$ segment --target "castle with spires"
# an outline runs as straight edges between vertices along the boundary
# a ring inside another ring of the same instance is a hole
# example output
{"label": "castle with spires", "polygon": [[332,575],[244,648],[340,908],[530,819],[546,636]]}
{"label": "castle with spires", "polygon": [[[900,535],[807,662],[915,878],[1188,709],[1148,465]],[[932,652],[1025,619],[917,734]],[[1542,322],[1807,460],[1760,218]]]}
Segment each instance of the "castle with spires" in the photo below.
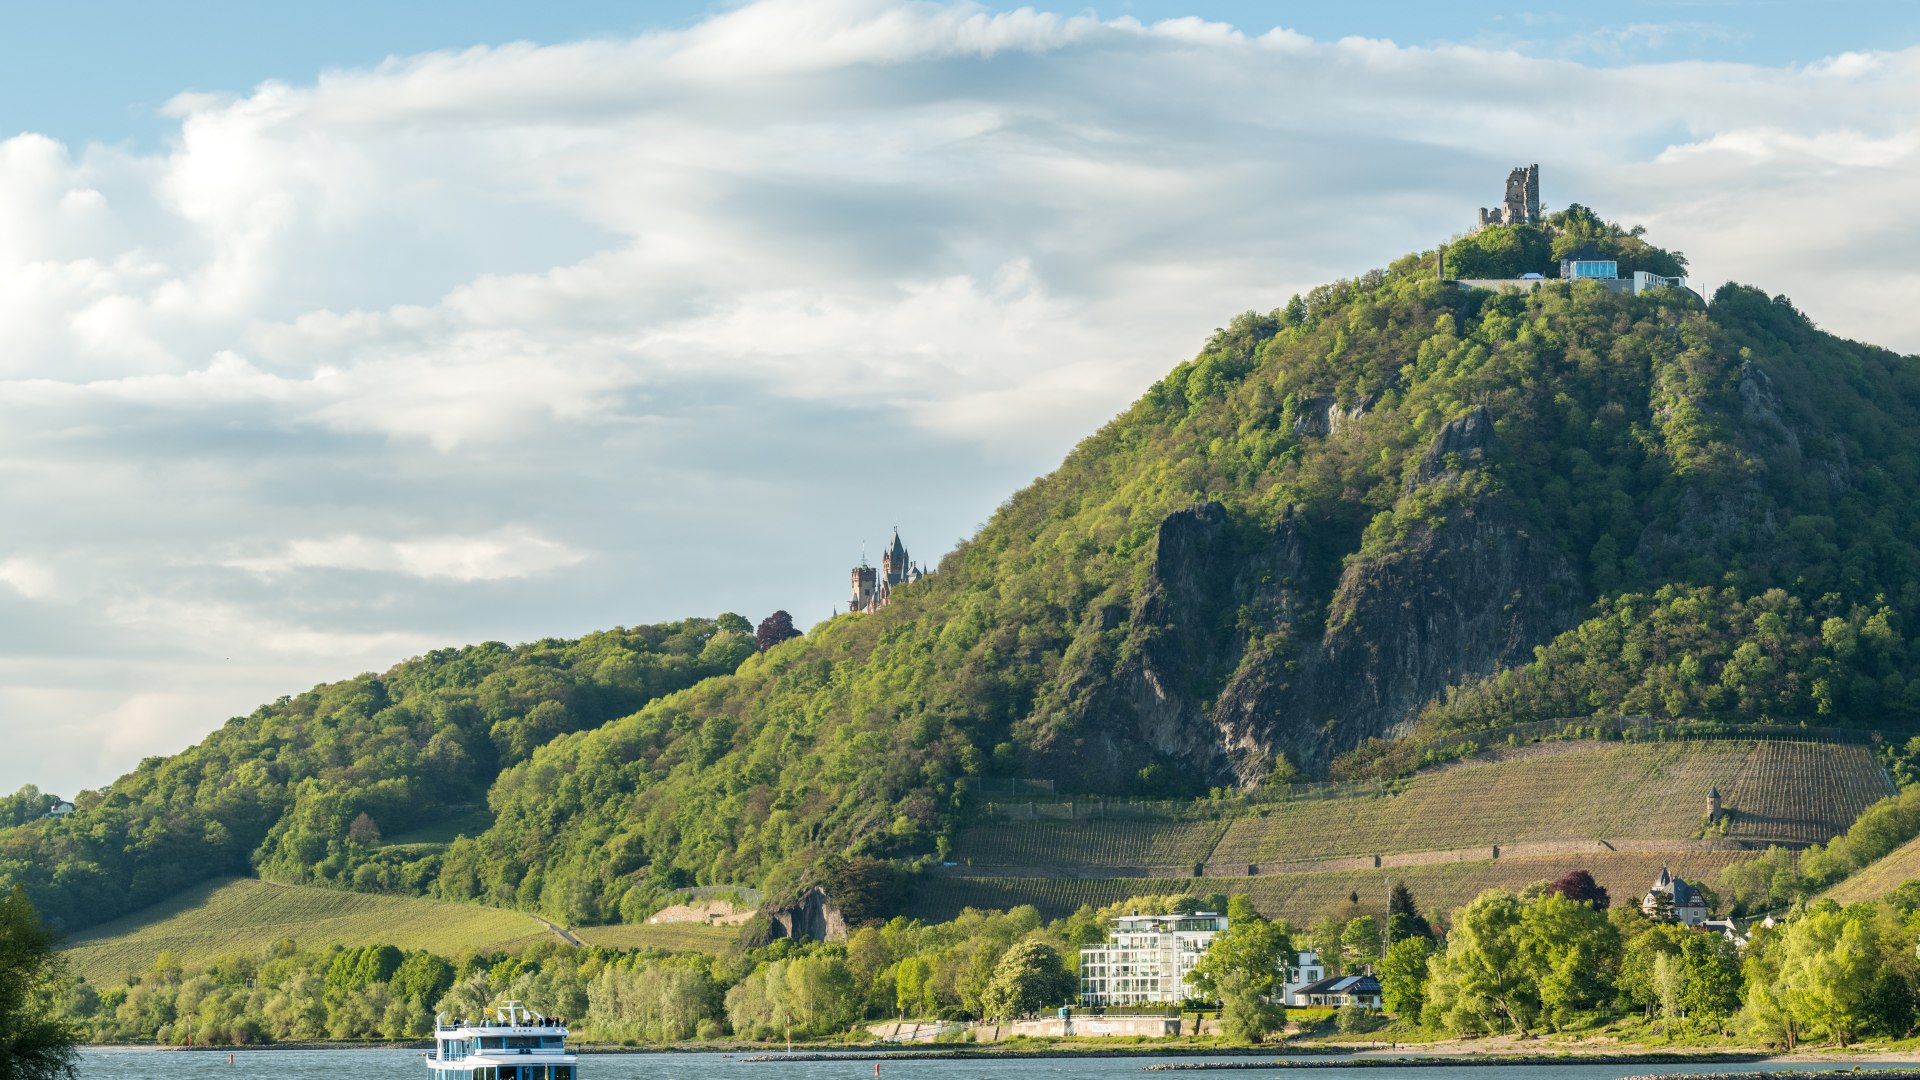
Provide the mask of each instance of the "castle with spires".
{"label": "castle with spires", "polygon": [[850,612],[870,613],[888,605],[895,587],[919,581],[926,573],[919,564],[911,561],[895,526],[890,544],[882,554],[880,568],[868,565],[864,552],[859,564],[851,569],[852,593],[848,608]]}

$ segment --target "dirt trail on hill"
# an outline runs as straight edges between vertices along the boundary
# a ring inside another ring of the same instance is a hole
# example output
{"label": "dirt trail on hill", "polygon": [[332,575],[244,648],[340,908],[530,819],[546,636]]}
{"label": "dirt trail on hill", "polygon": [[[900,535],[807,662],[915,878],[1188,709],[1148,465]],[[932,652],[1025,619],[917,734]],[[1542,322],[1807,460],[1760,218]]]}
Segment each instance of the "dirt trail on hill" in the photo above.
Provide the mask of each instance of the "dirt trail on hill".
{"label": "dirt trail on hill", "polygon": [[570,931],[538,915],[529,914],[529,917],[542,924],[568,944],[575,946],[585,946],[583,942]]}

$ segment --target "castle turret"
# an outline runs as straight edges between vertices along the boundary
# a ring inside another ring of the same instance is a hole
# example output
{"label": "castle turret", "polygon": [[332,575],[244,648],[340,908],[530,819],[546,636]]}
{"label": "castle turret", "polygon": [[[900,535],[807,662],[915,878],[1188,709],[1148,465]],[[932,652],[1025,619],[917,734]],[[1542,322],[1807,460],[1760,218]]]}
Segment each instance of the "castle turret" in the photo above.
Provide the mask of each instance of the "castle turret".
{"label": "castle turret", "polygon": [[1706,816],[1709,821],[1716,821],[1722,812],[1722,800],[1716,786],[1710,788],[1707,800],[1707,809]]}
{"label": "castle turret", "polygon": [[882,558],[882,570],[888,585],[896,585],[905,581],[908,568],[908,554],[901,540],[896,526],[893,531],[892,539]]}
{"label": "castle turret", "polygon": [[851,582],[852,586],[849,611],[858,612],[871,610],[878,594],[876,569],[866,563],[863,557],[861,563],[851,570]]}

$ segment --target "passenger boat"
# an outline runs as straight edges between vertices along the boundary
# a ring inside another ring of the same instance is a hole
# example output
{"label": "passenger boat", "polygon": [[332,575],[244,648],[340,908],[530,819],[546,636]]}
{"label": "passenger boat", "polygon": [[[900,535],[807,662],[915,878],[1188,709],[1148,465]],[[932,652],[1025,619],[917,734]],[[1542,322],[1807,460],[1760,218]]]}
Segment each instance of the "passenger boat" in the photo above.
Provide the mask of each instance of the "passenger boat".
{"label": "passenger boat", "polygon": [[426,1056],[433,1080],[578,1080],[577,1055],[568,1051],[564,1042],[569,1033],[564,1020],[550,1019],[524,1007],[520,1001],[510,1001],[489,1011],[480,1021],[449,1020],[444,1012],[435,1018],[435,1050]]}

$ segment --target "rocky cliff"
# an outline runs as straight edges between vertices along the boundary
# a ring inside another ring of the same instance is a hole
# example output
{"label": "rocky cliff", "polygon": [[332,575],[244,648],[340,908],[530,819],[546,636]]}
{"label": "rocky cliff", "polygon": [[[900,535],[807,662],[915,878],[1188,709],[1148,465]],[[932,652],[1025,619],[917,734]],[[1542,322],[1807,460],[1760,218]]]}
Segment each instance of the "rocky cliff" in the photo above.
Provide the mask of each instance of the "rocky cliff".
{"label": "rocky cliff", "polygon": [[[1107,668],[1089,665],[1074,672],[1078,729],[1098,732],[1097,746],[1055,750],[1048,763],[1086,785],[1119,786],[1156,759],[1173,759],[1217,784],[1253,785],[1269,774],[1281,754],[1296,767],[1322,771],[1332,756],[1372,736],[1392,736],[1447,686],[1513,662],[1573,623],[1581,606],[1579,582],[1568,554],[1533,534],[1514,500],[1488,490],[1483,474],[1497,436],[1486,408],[1446,423],[1407,473],[1402,500],[1443,511],[1414,515],[1415,526],[1385,543],[1363,546],[1359,537],[1288,506],[1270,529],[1237,519],[1221,502],[1209,501],[1171,513],[1160,523],[1151,571],[1130,613],[1111,606],[1096,610],[1084,632],[1098,636],[1125,626],[1125,641]],[[1317,526],[1334,548],[1315,557],[1308,536]]]}

